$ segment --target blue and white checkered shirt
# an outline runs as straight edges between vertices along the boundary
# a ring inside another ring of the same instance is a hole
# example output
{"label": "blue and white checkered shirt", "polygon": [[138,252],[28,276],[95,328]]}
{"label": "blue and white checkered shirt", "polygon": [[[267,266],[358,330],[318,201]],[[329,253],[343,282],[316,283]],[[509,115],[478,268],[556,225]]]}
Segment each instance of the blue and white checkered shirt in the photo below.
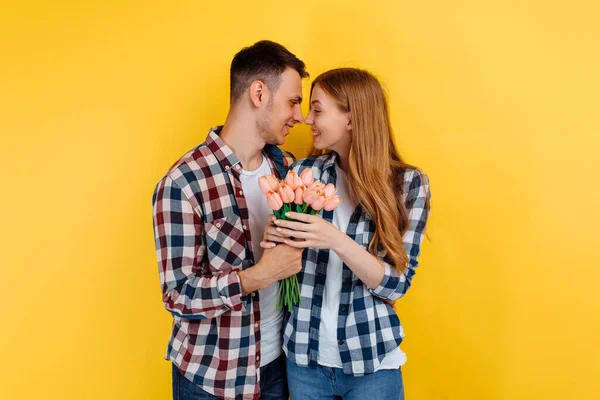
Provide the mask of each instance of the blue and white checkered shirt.
{"label": "blue and white checkered shirt", "polygon": [[[417,266],[421,243],[424,237],[427,217],[426,201],[430,196],[428,179],[426,175],[413,169],[408,169],[398,173],[403,189],[401,195],[408,212],[409,226],[403,237],[403,243],[410,260],[404,274],[399,274],[382,249],[378,255],[385,267],[384,278],[377,288],[369,289],[344,263],[342,288],[338,318],[338,346],[345,374],[361,375],[375,372],[385,356],[398,347],[404,336],[402,326],[394,309],[382,299],[395,300],[401,297],[408,291]],[[319,330],[326,275],[330,249],[306,248],[303,254],[303,269],[298,275],[301,291],[301,302],[295,306],[284,327],[284,350],[289,360],[300,366],[317,365],[319,345]],[[326,155],[298,160],[290,167],[299,174],[306,168],[312,168],[315,178],[325,183],[337,184],[335,166],[337,154],[333,152]],[[375,223],[359,204],[350,219],[346,233],[367,250],[375,232]],[[323,218],[331,223],[334,211],[323,212]]]}

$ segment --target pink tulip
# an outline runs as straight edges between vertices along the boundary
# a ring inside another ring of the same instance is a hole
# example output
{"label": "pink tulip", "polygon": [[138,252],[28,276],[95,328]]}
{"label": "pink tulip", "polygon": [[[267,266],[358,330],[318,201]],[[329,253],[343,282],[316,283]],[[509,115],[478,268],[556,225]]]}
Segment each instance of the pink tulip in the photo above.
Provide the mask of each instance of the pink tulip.
{"label": "pink tulip", "polygon": [[285,180],[285,183],[289,186],[295,191],[296,190],[298,186],[302,185],[302,181],[295,171],[291,170],[287,173]]}
{"label": "pink tulip", "polygon": [[270,175],[264,175],[260,177],[259,178],[259,186],[262,192],[266,195],[271,191],[277,191],[278,187],[278,181],[276,177],[275,179],[275,176],[268,174]]}
{"label": "pink tulip", "polygon": [[306,191],[311,191],[317,189],[322,189],[325,185],[319,180],[317,180],[312,183],[306,189]]}
{"label": "pink tulip", "polygon": [[293,202],[295,198],[295,194],[291,187],[284,182],[279,183],[279,188],[278,192],[280,196],[283,203],[289,203]]}
{"label": "pink tulip", "polygon": [[306,187],[310,186],[313,182],[314,178],[314,173],[312,169],[313,168],[305,168],[300,175],[302,182]]}
{"label": "pink tulip", "polygon": [[281,209],[283,205],[281,198],[278,193],[271,191],[267,194],[267,203],[270,209],[275,211]]}
{"label": "pink tulip", "polygon": [[267,174],[269,175],[266,175],[272,187],[276,188],[277,187],[279,183],[279,179],[273,175],[271,174]]}
{"label": "pink tulip", "polygon": [[329,198],[334,196],[337,191],[337,188],[332,184],[328,184],[323,188],[323,192],[324,192],[326,197]]}
{"label": "pink tulip", "polygon": [[313,210],[320,210],[324,205],[327,199],[322,192],[310,205]]}
{"label": "pink tulip", "polygon": [[339,196],[332,196],[334,197],[327,198],[327,199],[324,204],[323,207],[324,210],[329,211],[333,210],[339,206],[341,204],[342,200]]}
{"label": "pink tulip", "polygon": [[308,188],[304,191],[303,196],[303,200],[309,205],[310,205],[320,196],[321,192],[319,188],[314,188],[312,189]]}
{"label": "pink tulip", "polygon": [[303,198],[304,191],[305,189],[303,185],[300,186],[295,189],[295,194],[294,203],[301,205],[302,205],[304,201]]}

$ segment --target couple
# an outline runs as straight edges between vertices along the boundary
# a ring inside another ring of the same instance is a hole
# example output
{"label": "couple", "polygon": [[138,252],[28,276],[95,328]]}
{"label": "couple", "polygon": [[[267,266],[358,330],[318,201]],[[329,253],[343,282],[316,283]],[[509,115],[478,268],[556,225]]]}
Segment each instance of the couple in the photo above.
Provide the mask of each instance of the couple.
{"label": "couple", "polygon": [[[173,316],[173,327],[165,358],[172,362],[173,396],[174,400],[227,399],[293,399],[404,399],[401,368],[406,358],[398,346],[405,335],[392,303],[406,293],[413,277],[429,211],[429,186],[426,174],[403,162],[393,143],[386,98],[378,80],[366,71],[350,68],[326,71],[311,83],[310,113],[302,118],[302,79],[308,77],[304,63],[282,46],[271,41],[260,41],[234,55],[230,73],[231,108],[223,126],[210,129],[207,139],[176,162],[157,185],[153,198],[155,240],[164,305]],[[291,217],[301,222],[275,220],[258,185],[258,177],[271,173],[283,180],[289,168],[299,173],[310,167],[316,179],[335,185],[344,201],[335,211],[324,211],[322,217],[291,213]],[[292,155],[279,149],[294,124],[304,122],[313,129],[313,156],[295,162]],[[275,305],[280,280],[298,273],[302,299],[288,316]]]}

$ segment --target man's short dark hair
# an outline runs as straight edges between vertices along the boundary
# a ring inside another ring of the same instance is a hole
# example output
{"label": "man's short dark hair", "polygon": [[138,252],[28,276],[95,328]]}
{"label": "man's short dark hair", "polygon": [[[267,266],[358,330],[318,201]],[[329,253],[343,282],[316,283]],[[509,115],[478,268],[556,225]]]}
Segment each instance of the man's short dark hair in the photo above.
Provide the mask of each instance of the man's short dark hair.
{"label": "man's short dark hair", "polygon": [[281,74],[288,68],[292,68],[298,72],[301,78],[307,78],[309,75],[305,68],[305,63],[299,59],[282,45],[268,40],[263,40],[241,50],[236,54],[232,61],[230,71],[230,99],[232,104],[240,97],[253,81],[259,80],[266,84],[269,89],[273,92],[277,91],[279,87]]}

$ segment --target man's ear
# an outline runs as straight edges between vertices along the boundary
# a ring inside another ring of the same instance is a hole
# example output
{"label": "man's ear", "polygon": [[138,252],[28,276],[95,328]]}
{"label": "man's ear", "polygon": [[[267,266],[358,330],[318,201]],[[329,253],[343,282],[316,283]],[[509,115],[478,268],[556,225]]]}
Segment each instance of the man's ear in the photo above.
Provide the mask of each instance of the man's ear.
{"label": "man's ear", "polygon": [[265,92],[268,90],[266,86],[263,82],[259,80],[254,80],[251,84],[249,88],[250,94],[250,98],[252,103],[255,107],[260,108],[262,104],[262,99],[266,99]]}

